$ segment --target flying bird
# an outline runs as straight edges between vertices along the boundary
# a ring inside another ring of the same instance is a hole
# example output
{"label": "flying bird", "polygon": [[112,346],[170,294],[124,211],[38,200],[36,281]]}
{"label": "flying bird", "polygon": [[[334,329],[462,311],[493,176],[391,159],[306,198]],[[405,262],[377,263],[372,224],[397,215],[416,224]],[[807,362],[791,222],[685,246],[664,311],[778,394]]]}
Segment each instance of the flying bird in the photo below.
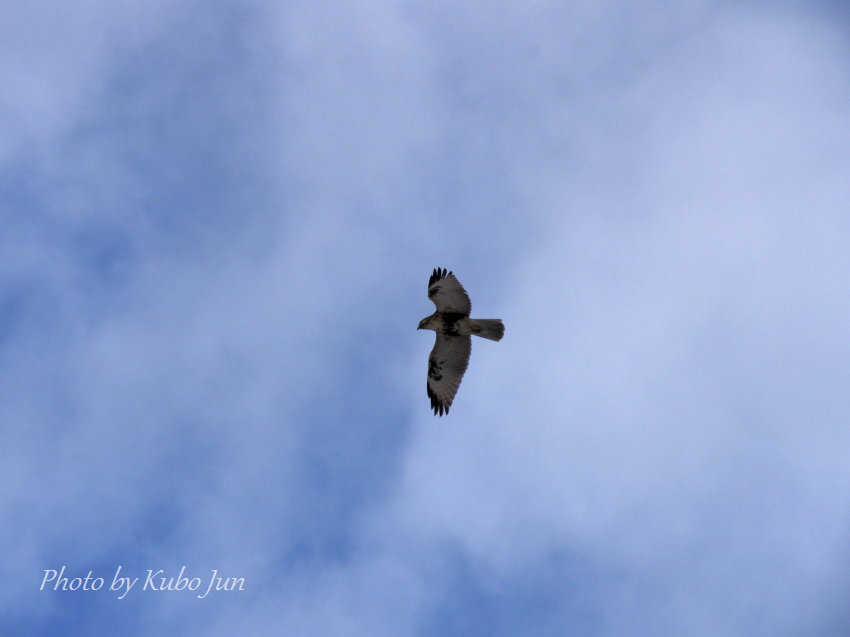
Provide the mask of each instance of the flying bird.
{"label": "flying bird", "polygon": [[435,268],[428,282],[428,296],[436,305],[436,312],[421,320],[417,329],[430,329],[436,331],[436,342],[430,354],[428,366],[427,391],[435,415],[447,414],[469,363],[472,334],[494,341],[500,341],[504,334],[504,326],[501,319],[470,319],[471,303],[468,295],[454,274],[446,269]]}

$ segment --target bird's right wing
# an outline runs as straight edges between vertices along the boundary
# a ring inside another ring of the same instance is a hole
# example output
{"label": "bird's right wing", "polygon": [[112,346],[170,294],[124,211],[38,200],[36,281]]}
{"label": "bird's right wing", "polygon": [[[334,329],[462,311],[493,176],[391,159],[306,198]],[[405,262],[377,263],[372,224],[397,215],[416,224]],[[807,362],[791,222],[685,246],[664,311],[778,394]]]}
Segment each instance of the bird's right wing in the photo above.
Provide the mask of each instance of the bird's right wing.
{"label": "bird's right wing", "polygon": [[471,350],[471,336],[449,336],[437,332],[435,345],[430,354],[428,368],[427,391],[435,415],[447,414],[460,385],[463,376],[467,368]]}

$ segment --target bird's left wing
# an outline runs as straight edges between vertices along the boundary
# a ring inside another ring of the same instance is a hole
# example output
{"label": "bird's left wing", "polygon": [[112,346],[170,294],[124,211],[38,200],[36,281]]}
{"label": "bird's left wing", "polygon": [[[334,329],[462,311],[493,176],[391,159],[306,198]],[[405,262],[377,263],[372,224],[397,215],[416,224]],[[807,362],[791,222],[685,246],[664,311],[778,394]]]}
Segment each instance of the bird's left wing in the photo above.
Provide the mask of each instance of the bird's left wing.
{"label": "bird's left wing", "polygon": [[428,296],[435,304],[438,312],[445,312],[458,313],[468,316],[471,310],[471,303],[468,295],[453,273],[444,269],[435,268],[429,280],[428,289]]}
{"label": "bird's left wing", "polygon": [[427,391],[435,415],[447,414],[460,385],[463,376],[467,368],[471,350],[471,336],[449,336],[437,332],[435,345],[430,354],[428,368]]}

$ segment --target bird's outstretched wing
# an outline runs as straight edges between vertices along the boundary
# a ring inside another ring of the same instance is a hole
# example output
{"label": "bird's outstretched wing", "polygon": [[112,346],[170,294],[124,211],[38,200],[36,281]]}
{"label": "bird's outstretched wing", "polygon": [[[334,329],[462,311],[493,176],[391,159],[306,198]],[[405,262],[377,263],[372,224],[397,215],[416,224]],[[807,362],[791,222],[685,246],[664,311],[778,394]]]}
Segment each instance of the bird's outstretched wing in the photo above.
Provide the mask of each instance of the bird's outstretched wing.
{"label": "bird's outstretched wing", "polygon": [[471,303],[468,295],[453,273],[445,269],[435,268],[429,280],[428,289],[428,296],[435,304],[438,312],[460,313],[468,316],[471,310]]}
{"label": "bird's outstretched wing", "polygon": [[436,341],[429,357],[427,388],[427,394],[430,399],[435,415],[447,414],[460,385],[463,375],[467,369],[471,350],[471,336],[448,336],[438,332],[436,336]]}

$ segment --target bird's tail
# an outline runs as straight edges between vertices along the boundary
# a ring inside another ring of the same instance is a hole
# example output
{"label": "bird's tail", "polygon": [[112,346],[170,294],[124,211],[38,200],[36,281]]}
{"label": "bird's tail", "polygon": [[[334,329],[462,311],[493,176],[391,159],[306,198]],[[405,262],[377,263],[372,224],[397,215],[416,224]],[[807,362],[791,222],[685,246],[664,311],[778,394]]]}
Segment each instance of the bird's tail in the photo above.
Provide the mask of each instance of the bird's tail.
{"label": "bird's tail", "polygon": [[501,319],[469,319],[470,328],[472,333],[479,336],[490,340],[497,341],[501,340],[504,334],[505,329]]}

